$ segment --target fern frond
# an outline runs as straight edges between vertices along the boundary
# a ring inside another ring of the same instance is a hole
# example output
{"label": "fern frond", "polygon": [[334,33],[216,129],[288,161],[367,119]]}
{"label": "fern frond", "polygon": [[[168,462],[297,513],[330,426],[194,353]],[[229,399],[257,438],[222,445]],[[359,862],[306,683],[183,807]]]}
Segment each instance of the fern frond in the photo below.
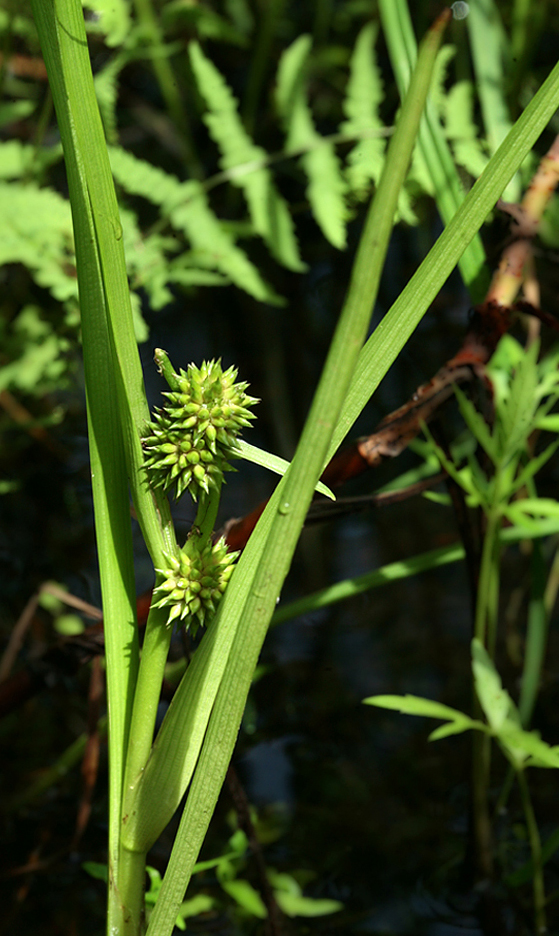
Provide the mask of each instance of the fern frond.
{"label": "fern frond", "polygon": [[303,34],[284,52],[280,60],[277,75],[276,100],[277,108],[286,133],[285,151],[289,153],[300,149],[309,148],[300,158],[300,164],[308,178],[307,196],[314,216],[326,238],[338,249],[345,248],[347,211],[344,196],[347,188],[333,144],[326,141],[318,145],[322,138],[315,128],[311,112],[306,99],[305,68],[311,46],[311,37]]}
{"label": "fern frond", "polygon": [[451,87],[443,103],[443,118],[446,136],[450,143],[456,162],[463,167],[476,179],[481,174],[487,164],[489,158],[474,123],[473,114],[473,103],[474,91],[472,82],[463,80],[458,82]]}
{"label": "fern frond", "polygon": [[198,181],[192,180],[182,183],[175,177],[117,147],[109,147],[109,153],[114,177],[127,193],[141,196],[160,207],[162,215],[167,218],[176,229],[184,233],[195,251],[207,257],[213,270],[226,275],[233,283],[261,301],[281,306],[284,302],[262,278],[243,250],[236,245],[233,238],[210,208],[205,191]]}
{"label": "fern frond", "polygon": [[94,86],[107,142],[114,145],[118,138],[117,127],[116,108],[118,93],[119,75],[127,60],[128,56],[116,55],[104,68],[94,76]]}
{"label": "fern frond", "polygon": [[[340,132],[357,136],[368,131],[385,129],[378,113],[378,108],[384,96],[381,74],[376,62],[374,49],[378,31],[376,24],[369,23],[362,28],[357,38],[350,62],[350,74],[342,107],[347,119],[340,124]],[[345,174],[350,190],[357,198],[362,199],[367,195],[371,182],[378,183],[382,169],[386,142],[382,137],[360,139],[348,153]]]}
{"label": "fern frond", "polygon": [[70,206],[67,201],[51,189],[38,187],[34,184],[25,185],[0,183],[0,266],[9,263],[23,263],[30,271],[32,276],[40,286],[48,289],[55,298],[62,301],[77,297],[77,282],[73,268],[73,236]]}
{"label": "fern frond", "polygon": [[110,47],[121,46],[131,30],[130,5],[128,0],[82,0],[83,6],[92,11],[97,16],[94,21],[88,19],[87,26],[88,31],[104,35],[106,45]]}
{"label": "fern frond", "polygon": [[438,114],[440,116],[444,108],[447,94],[445,85],[448,73],[449,66],[456,53],[456,47],[450,44],[446,44],[441,47],[436,58],[433,73],[432,83],[429,94],[430,99]]}
{"label": "fern frond", "polygon": [[[218,146],[222,155],[220,162],[221,168],[226,171],[247,163],[260,164],[268,155],[262,147],[255,145],[244,127],[238,112],[238,104],[225,80],[213,64],[203,53],[197,42],[191,42],[189,48],[191,64],[199,89],[208,109],[203,118],[214,141]],[[254,228],[267,244],[273,256],[289,269],[300,272],[307,268],[301,260],[289,207],[274,185],[271,171],[266,167],[262,166],[249,173],[231,176],[231,183],[241,189],[245,196]]]}
{"label": "fern frond", "polygon": [[0,142],[0,179],[19,179],[23,177],[27,178],[41,174],[43,170],[61,160],[62,156],[62,145],[38,148],[31,144],[25,144],[16,139]]}
{"label": "fern frond", "polygon": [[68,370],[68,361],[66,355],[70,347],[68,339],[58,336],[51,323],[43,318],[39,309],[31,305],[26,305],[8,326],[0,320],[0,336],[4,360],[0,373],[0,390],[13,389],[26,393],[37,395],[61,388],[65,383],[64,378]]}

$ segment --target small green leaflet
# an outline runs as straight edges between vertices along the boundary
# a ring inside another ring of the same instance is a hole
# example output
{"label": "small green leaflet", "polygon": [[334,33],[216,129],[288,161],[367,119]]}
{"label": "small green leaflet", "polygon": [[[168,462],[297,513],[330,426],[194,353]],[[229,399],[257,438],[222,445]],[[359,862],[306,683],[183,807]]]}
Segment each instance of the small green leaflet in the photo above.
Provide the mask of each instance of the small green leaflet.
{"label": "small green leaflet", "polygon": [[[290,463],[280,457],[267,452],[242,440],[237,440],[237,449],[232,451],[232,457],[237,457],[264,467],[278,475],[283,476],[289,467]],[[336,499],[334,494],[326,485],[319,481],[314,489],[332,500]]]}
{"label": "small green leaflet", "polygon": [[486,731],[486,726],[481,722],[472,719],[464,713],[438,702],[408,694],[404,696],[388,695],[382,695],[370,697],[363,700],[364,704],[372,705],[401,712],[400,713],[444,720],[447,724],[441,726],[429,735],[429,740],[437,740],[450,735],[461,733],[472,728],[479,728]]}

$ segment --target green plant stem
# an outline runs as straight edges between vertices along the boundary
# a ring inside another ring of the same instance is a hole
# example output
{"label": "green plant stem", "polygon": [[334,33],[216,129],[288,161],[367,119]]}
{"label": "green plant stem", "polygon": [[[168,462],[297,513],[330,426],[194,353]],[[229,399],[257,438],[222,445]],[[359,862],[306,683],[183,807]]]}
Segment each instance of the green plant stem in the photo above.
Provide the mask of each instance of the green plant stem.
{"label": "green plant stem", "polygon": [[[486,515],[486,527],[482,551],[475,615],[474,636],[479,639],[488,650],[490,657],[494,658],[496,630],[498,609],[500,552],[499,531],[501,524],[501,515],[498,508],[493,507]],[[474,732],[472,739],[472,799],[473,825],[478,871],[485,877],[491,877],[493,869],[492,842],[492,828],[488,798],[491,763],[491,737]],[[482,718],[481,707],[474,691],[473,710],[473,718]],[[494,493],[497,500],[497,479],[495,479]]]}
{"label": "green plant stem", "polygon": [[528,611],[524,660],[518,708],[522,726],[526,729],[530,723],[538,692],[545,653],[549,620],[546,610],[544,598],[545,588],[545,566],[541,544],[536,540],[532,545],[531,564],[531,593]]}
{"label": "green plant stem", "polygon": [[483,542],[476,607],[474,634],[486,647],[492,660],[494,656],[494,651],[498,610],[498,591],[500,552],[499,531],[501,523],[501,515],[498,509],[492,508],[486,516],[486,528]]}
{"label": "green plant stem", "polygon": [[242,106],[242,113],[247,131],[252,135],[255,127],[259,101],[266,73],[270,65],[273,40],[278,21],[282,14],[285,4],[285,0],[264,0],[259,5],[261,9],[262,17],[254,48]]}
{"label": "green plant stem", "polygon": [[[125,791],[123,802],[123,817],[128,820],[137,783],[141,777],[151,751],[163,677],[173,631],[173,627],[167,625],[168,609],[151,607],[147,621],[133,708],[129,743],[126,762]],[[220,499],[220,489],[213,489],[209,495],[201,497],[193,527],[197,532],[195,549],[203,547],[213,532]]]}
{"label": "green plant stem", "polygon": [[146,853],[130,851],[121,847],[119,857],[119,871],[120,893],[125,911],[122,915],[118,936],[142,936],[145,931],[145,901]]}
{"label": "green plant stem", "polygon": [[537,935],[547,932],[545,905],[545,893],[541,842],[538,828],[534,813],[525,772],[521,769],[517,775],[530,846],[533,866],[533,873],[532,877],[533,885],[534,915],[535,931]]}
{"label": "green plant stem", "polygon": [[544,602],[545,612],[548,619],[550,618],[554,608],[559,588],[559,548],[556,548],[544,593]]}
{"label": "green plant stem", "polygon": [[[483,878],[491,878],[493,873],[492,828],[488,799],[491,747],[491,738],[480,732],[474,732],[472,736],[472,815],[477,873]],[[484,718],[477,697],[474,701],[472,717],[476,719]]]}

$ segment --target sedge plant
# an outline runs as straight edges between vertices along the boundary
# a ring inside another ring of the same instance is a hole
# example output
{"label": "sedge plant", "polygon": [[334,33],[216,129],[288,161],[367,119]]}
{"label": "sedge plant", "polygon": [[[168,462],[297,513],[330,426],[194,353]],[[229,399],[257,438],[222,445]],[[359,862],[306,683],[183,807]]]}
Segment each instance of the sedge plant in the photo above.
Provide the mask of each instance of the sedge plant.
{"label": "sedge plant", "polygon": [[[94,91],[81,6],[78,0],[34,0],[33,6],[63,143],[76,244],[95,517],[103,602],[107,672],[110,772],[107,933],[137,936],[145,931],[144,895],[147,853],[188,793],[172,853],[147,928],[148,936],[171,934],[231,758],[256,663],[312,497],[322,471],[454,267],[465,260],[472,282],[479,272],[477,231],[546,125],[559,102],[559,65],[552,73],[511,130],[471,192],[448,213],[446,229],[372,337],[364,344],[402,186],[419,130],[437,51],[449,13],[442,14],[425,38],[417,56],[381,178],[366,219],[346,298],[317,390],[294,458],[278,485],[238,562],[212,537],[223,474],[230,458],[259,457],[236,434],[250,422],[252,399],[234,373],[213,362],[176,370],[162,351],[157,360],[170,388],[163,407],[153,415],[148,411],[134,334],[120,220],[103,131]],[[174,625],[203,629],[203,635],[154,742],[155,712]],[[136,624],[129,494],[157,575],[141,656]],[[176,540],[167,495],[188,490],[197,501],[197,512],[190,536],[182,546]],[[446,181],[434,171],[434,190],[443,192]]]}

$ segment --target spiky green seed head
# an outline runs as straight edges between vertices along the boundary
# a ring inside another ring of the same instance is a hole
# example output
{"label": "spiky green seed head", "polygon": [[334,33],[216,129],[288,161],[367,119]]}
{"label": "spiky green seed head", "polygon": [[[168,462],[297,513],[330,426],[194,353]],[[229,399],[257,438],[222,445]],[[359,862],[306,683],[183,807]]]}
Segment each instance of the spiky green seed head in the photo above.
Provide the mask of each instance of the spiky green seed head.
{"label": "spiky green seed head", "polygon": [[156,570],[162,580],[154,590],[154,608],[169,608],[167,623],[168,627],[175,621],[186,621],[187,630],[195,636],[199,626],[207,624],[208,617],[213,616],[233,571],[239,552],[228,552],[225,540],[222,536],[215,544],[209,543],[199,552],[194,551],[186,546],[180,553],[179,557],[168,556],[168,568]]}
{"label": "spiky green seed head", "polygon": [[166,402],[146,428],[142,441],[146,456],[145,465],[152,487],[160,487],[166,491],[172,488],[178,499],[187,489],[196,501],[201,492],[209,493],[211,489],[219,487],[225,471],[231,470],[227,462],[239,434],[255,418],[249,408],[259,401],[246,393],[248,384],[244,382],[235,383],[238,371],[232,366],[223,372],[220,361],[205,361],[199,369],[193,364],[173,376],[175,389],[164,394]]}

